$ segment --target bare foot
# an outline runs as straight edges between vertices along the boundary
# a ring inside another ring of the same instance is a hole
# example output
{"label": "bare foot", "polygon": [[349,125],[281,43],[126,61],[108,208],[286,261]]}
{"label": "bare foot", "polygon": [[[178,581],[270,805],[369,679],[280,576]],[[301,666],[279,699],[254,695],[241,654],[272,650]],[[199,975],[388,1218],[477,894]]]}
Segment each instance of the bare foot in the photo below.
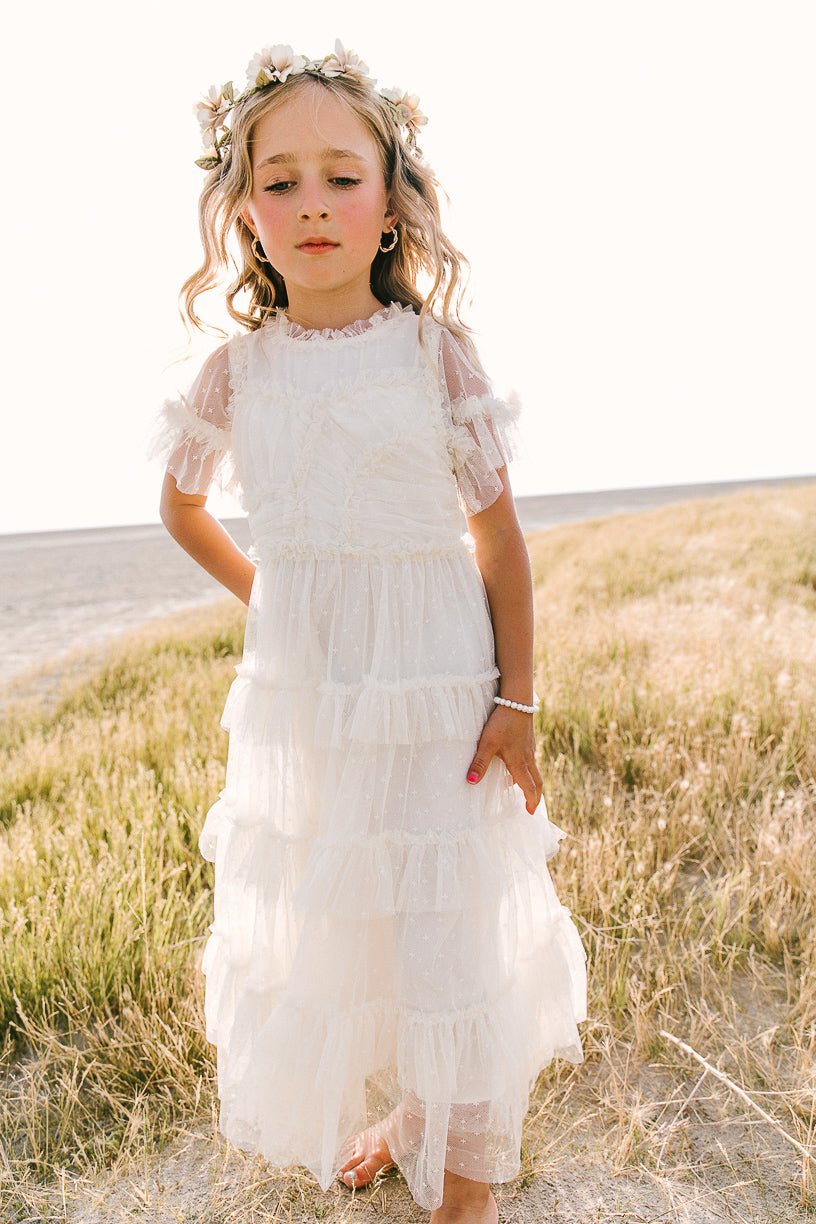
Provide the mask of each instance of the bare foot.
{"label": "bare foot", "polygon": [[499,1224],[498,1205],[492,1193],[488,1188],[487,1198],[481,1193],[471,1201],[460,1200],[444,1201],[442,1205],[430,1212],[430,1224]]}
{"label": "bare foot", "polygon": [[379,1127],[375,1125],[366,1129],[356,1136],[354,1154],[341,1168],[337,1178],[351,1188],[357,1189],[368,1184],[379,1171],[390,1169],[393,1165],[390,1151],[383,1132],[388,1121],[388,1118]]}

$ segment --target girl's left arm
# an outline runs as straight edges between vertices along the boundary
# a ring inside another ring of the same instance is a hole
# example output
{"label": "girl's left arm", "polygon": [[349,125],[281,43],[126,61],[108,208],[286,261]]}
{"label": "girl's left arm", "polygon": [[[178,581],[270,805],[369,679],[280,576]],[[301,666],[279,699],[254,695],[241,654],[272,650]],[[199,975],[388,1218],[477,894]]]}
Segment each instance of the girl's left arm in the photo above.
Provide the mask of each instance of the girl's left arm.
{"label": "girl's left arm", "polygon": [[[485,586],[493,625],[496,663],[501,675],[498,695],[530,706],[533,699],[533,636],[534,632],[532,578],[528,554],[516,513],[506,467],[497,470],[505,489],[488,508],[468,519],[468,529],[475,542],[475,559]],[[533,718],[531,714],[497,704],[485,724],[468,772],[468,781],[475,784],[480,780],[493,756],[499,756],[524,794],[528,812],[533,813],[542,797],[543,783],[536,763]]]}

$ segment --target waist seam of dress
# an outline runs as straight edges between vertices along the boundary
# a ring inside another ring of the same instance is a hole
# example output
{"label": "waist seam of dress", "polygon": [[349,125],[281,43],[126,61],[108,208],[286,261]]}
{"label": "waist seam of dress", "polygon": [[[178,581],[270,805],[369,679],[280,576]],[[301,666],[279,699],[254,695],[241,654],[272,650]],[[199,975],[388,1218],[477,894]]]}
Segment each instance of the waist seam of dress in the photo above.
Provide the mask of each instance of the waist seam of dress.
{"label": "waist seam of dress", "polygon": [[265,556],[275,557],[288,555],[293,558],[304,557],[308,559],[338,559],[343,556],[367,558],[379,561],[401,561],[470,554],[470,550],[463,537],[458,537],[455,543],[443,544],[413,545],[409,548],[399,541],[391,545],[357,545],[350,542],[319,542],[311,540],[277,539],[257,535],[253,543],[255,553],[261,560]]}

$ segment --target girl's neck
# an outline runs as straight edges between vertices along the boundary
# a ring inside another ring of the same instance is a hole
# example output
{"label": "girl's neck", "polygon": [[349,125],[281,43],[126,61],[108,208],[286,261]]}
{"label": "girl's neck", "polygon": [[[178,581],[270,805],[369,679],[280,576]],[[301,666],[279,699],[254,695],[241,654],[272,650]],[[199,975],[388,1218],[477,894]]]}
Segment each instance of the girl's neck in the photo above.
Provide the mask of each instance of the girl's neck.
{"label": "girl's neck", "polygon": [[295,323],[307,330],[341,329],[361,320],[368,318],[382,308],[383,304],[369,290],[358,300],[345,296],[330,302],[316,295],[311,297],[297,295],[294,302],[290,299],[289,303],[282,311],[290,322]]}

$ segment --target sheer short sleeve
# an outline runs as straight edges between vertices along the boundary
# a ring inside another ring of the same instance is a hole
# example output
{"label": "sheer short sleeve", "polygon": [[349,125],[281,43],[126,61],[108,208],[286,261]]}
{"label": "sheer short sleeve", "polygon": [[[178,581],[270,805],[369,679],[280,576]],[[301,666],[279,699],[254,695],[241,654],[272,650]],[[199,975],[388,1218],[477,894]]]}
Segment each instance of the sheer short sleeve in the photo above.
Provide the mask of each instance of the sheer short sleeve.
{"label": "sheer short sleeve", "polygon": [[497,470],[509,463],[517,454],[519,444],[518,423],[522,407],[514,391],[505,400],[494,396],[491,384],[480,363],[468,354],[459,340],[446,328],[442,328],[439,349],[439,378],[448,433],[448,443],[460,504],[467,515],[473,515],[489,507],[502,494],[503,486]]}
{"label": "sheer short sleeve", "polygon": [[231,442],[232,408],[229,351],[228,342],[221,345],[208,356],[187,391],[165,401],[156,417],[148,448],[148,459],[162,458],[167,472],[174,476],[179,492],[206,495],[214,484],[221,492],[230,492],[240,496],[240,486],[234,465]]}

